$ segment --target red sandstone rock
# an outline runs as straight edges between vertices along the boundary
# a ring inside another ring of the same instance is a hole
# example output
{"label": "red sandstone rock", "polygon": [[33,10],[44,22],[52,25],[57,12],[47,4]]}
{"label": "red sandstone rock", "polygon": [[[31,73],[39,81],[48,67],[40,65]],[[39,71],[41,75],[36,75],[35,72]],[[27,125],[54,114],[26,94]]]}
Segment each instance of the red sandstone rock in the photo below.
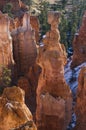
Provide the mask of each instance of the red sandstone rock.
{"label": "red sandstone rock", "polygon": [[31,67],[30,68],[26,76],[27,76],[29,83],[30,81],[31,88],[31,92],[34,92],[35,94],[36,90],[36,89],[38,85],[38,81],[39,75],[41,71],[41,69],[37,64],[33,64],[35,65]]}
{"label": "red sandstone rock", "polygon": [[[35,114],[36,108],[36,89],[38,84],[38,80],[40,72],[40,67],[39,66],[35,64],[34,66],[30,67],[28,72],[24,77],[20,77],[18,80],[17,86],[18,86],[24,90],[25,92],[25,102],[27,105],[27,107],[28,105],[30,109],[33,114]],[[34,105],[33,103],[34,101]]]}
{"label": "red sandstone rock", "polygon": [[28,100],[30,96],[31,90],[31,85],[29,83],[28,79],[24,77],[20,77],[18,81],[18,84],[17,85],[25,91],[25,99]]}
{"label": "red sandstone rock", "polygon": [[79,65],[84,62],[86,62],[86,11],[85,11],[82,21],[82,25],[81,26],[78,35],[77,33],[74,39],[73,45],[74,51],[73,58],[71,66],[73,68],[78,65]]}
{"label": "red sandstone rock", "polygon": [[21,26],[22,26],[22,19],[17,17],[15,19],[11,18],[10,19],[10,29],[11,33],[14,29],[16,29]]}
{"label": "red sandstone rock", "polygon": [[[26,95],[26,104],[32,107],[30,107],[33,113],[34,110],[35,112],[35,108],[36,106],[34,102],[34,106],[32,101],[33,99],[35,103],[36,97],[36,90],[38,83],[38,79],[40,71],[40,69],[38,65],[36,65],[35,60],[36,62],[37,51],[36,46],[35,35],[34,31],[31,27],[30,22],[30,18],[29,14],[26,13],[23,18],[23,21],[21,17],[20,21],[19,22],[19,18],[16,18],[14,22],[15,22],[15,29],[16,30],[12,31],[13,41],[13,47],[14,59],[16,64],[15,69],[15,76],[13,77],[17,77],[19,87],[20,86],[24,91],[25,89]],[[33,25],[37,30],[38,27],[38,19],[35,16],[35,20],[34,22],[33,22],[34,18],[32,17],[31,16],[32,20],[31,23],[33,23]],[[18,79],[18,76],[23,76],[23,81],[20,77],[20,79]],[[35,26],[34,25],[34,23],[35,21],[37,24],[35,24]],[[29,83],[26,83],[26,79],[27,81]],[[16,74],[16,70],[17,68],[17,72]],[[23,26],[21,27],[20,27],[21,25]],[[23,23],[23,25],[21,24]]]}
{"label": "red sandstone rock", "polygon": [[83,67],[81,71],[80,72],[79,78],[78,81],[79,83],[77,91],[77,102],[75,110],[77,118],[77,121],[76,126],[74,130],[86,130],[86,67]]}
{"label": "red sandstone rock", "polygon": [[37,44],[39,41],[39,32],[40,26],[39,25],[39,21],[37,17],[38,16],[30,16],[30,22],[32,27],[35,31],[35,36]]}
{"label": "red sandstone rock", "polygon": [[38,130],[66,130],[67,126],[71,120],[72,98],[70,89],[66,83],[64,77],[64,66],[66,62],[66,53],[64,53],[64,48],[63,50],[59,41],[60,39],[59,29],[58,31],[57,27],[59,20],[60,15],[58,12],[54,12],[52,11],[48,13],[48,23],[51,24],[51,29],[50,31],[46,33],[46,36],[43,41],[44,45],[44,46],[39,48],[39,54],[37,60],[38,64],[41,66],[42,70],[42,71],[39,78],[37,90],[37,102],[36,117]]}
{"label": "red sandstone rock", "polygon": [[10,88],[6,88],[3,93],[2,96],[1,98],[0,96],[0,130],[20,130],[24,129],[27,130],[25,129],[30,130],[37,130],[35,125],[33,121],[32,115],[28,108],[27,107],[24,102],[24,91],[18,87],[12,87]]}
{"label": "red sandstone rock", "polygon": [[4,66],[5,67],[11,66],[13,63],[13,59],[12,44],[12,39],[9,31],[9,27],[10,21],[7,15],[6,14],[2,14],[2,12],[0,12],[0,67]]}
{"label": "red sandstone rock", "polygon": [[34,32],[31,27],[30,22],[30,15],[27,13],[26,12],[23,18],[23,26],[16,29],[12,32],[13,42],[13,49],[14,59],[17,66],[18,73],[19,75],[23,75],[27,73],[28,72],[30,67],[34,65],[36,59],[37,53],[36,45],[35,40],[35,36]]}
{"label": "red sandstone rock", "polygon": [[[34,28],[35,34],[35,38],[37,44],[39,41],[39,27],[40,29],[39,25],[39,21],[37,16],[30,16],[30,23],[33,30]],[[14,19],[9,20],[11,21],[10,24],[10,31],[14,30],[12,29],[17,29],[19,27],[23,25],[23,19],[24,13],[21,17],[17,17]]]}

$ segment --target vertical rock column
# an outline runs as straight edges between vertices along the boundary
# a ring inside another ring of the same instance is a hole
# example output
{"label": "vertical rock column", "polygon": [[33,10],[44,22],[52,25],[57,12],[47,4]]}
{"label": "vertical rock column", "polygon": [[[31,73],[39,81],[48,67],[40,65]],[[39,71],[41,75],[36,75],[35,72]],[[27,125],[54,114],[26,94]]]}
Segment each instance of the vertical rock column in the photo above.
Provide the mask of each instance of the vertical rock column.
{"label": "vertical rock column", "polygon": [[7,67],[8,66],[12,65],[13,61],[12,48],[12,39],[9,31],[9,27],[10,21],[7,15],[6,14],[2,14],[2,12],[0,12],[0,67],[3,66]]}
{"label": "vertical rock column", "polygon": [[71,66],[73,68],[78,65],[79,65],[84,62],[86,62],[86,10],[83,16],[82,23],[82,24],[80,28],[79,33],[76,33],[73,43],[73,50],[74,48],[73,58]]}
{"label": "vertical rock column", "polygon": [[66,62],[66,54],[64,50],[63,50],[59,41],[60,40],[60,36],[58,28],[57,29],[59,22],[60,14],[61,13],[57,12],[50,11],[48,14],[48,23],[51,24],[51,28],[49,32],[46,33],[46,37],[43,40],[44,46],[39,48],[39,54],[37,60],[38,63],[42,69],[42,71],[39,78],[37,92],[37,102],[36,117],[36,121],[38,129],[39,130],[66,130],[67,127],[71,119],[72,105],[72,97],[71,92],[69,87],[66,83],[64,77],[64,66]]}
{"label": "vertical rock column", "polygon": [[30,22],[33,29],[35,30],[35,33],[36,43],[40,42],[39,41],[39,29],[40,31],[39,21],[37,16],[31,16],[30,18]]}
{"label": "vertical rock column", "polygon": [[30,23],[30,15],[27,13],[25,13],[23,19],[23,25],[22,27],[18,27],[17,29],[12,32],[13,40],[13,51],[15,63],[16,63],[18,72],[17,72],[19,76],[26,74],[28,72],[29,68],[30,67],[34,65],[36,59],[37,53],[37,51],[35,41],[35,37],[34,30],[32,30]]}
{"label": "vertical rock column", "polygon": [[79,83],[77,91],[77,104],[75,109],[77,120],[76,126],[74,130],[86,130],[86,67],[83,67],[81,71],[80,72],[78,82],[79,80]]}

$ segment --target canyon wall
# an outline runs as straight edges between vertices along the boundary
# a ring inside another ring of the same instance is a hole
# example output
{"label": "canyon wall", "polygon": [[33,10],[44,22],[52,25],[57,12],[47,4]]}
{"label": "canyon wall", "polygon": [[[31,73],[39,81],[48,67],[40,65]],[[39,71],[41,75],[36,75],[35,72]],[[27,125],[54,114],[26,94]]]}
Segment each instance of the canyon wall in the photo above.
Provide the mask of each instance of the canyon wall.
{"label": "canyon wall", "polygon": [[79,84],[78,83],[77,96],[77,101],[75,109],[76,117],[77,117],[77,121],[76,126],[74,130],[86,130],[86,67],[83,67],[80,72],[78,80]]}
{"label": "canyon wall", "polygon": [[71,91],[69,87],[66,83],[64,77],[64,66],[66,62],[66,53],[64,47],[62,46],[61,45],[59,41],[60,40],[60,36],[59,31],[57,27],[59,23],[60,14],[61,13],[52,11],[48,13],[48,23],[51,24],[51,28],[49,32],[46,33],[46,37],[43,40],[43,44],[40,48],[39,46],[39,54],[37,58],[37,61],[40,66],[42,69],[42,71],[39,78],[37,90],[37,101],[36,118],[36,122],[38,130],[66,130],[67,127],[71,119],[72,109],[72,98]]}
{"label": "canyon wall", "polygon": [[78,33],[76,33],[73,43],[73,47],[74,51],[73,56],[71,67],[72,68],[73,68],[79,65],[84,62],[86,62],[86,10],[83,16],[82,23],[82,24]]}
{"label": "canyon wall", "polygon": [[0,130],[23,130],[21,129],[28,130],[37,130],[37,129],[33,121],[33,119],[32,115],[30,111],[27,107],[24,102],[24,98],[25,94],[23,90],[18,87],[11,87],[9,88],[5,88],[3,93],[1,97],[0,98]]}

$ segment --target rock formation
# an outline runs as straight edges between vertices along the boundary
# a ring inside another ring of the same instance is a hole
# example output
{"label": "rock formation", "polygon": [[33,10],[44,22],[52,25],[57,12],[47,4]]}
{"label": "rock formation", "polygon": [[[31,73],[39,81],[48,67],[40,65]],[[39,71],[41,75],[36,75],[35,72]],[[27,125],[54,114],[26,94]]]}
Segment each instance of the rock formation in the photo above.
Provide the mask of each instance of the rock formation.
{"label": "rock formation", "polygon": [[80,28],[79,33],[76,33],[73,43],[73,46],[74,52],[72,61],[71,68],[75,68],[74,67],[79,65],[84,62],[86,62],[86,10],[85,12],[82,20],[82,24]]}
{"label": "rock formation", "polygon": [[[39,29],[40,29],[38,17],[36,16],[30,16],[30,23],[32,28],[35,32],[35,38],[37,44],[39,41]],[[17,17],[14,19],[10,19],[11,23],[10,21],[10,31],[14,30],[12,29],[17,29],[18,27],[23,26],[23,18],[24,14],[23,13],[21,17]]]}
{"label": "rock formation", "polygon": [[13,87],[9,88],[6,88],[3,93],[1,97],[0,98],[0,130],[23,130],[21,129],[28,130],[37,130],[35,125],[33,121],[32,115],[28,108],[27,107],[24,102],[24,96],[25,94],[23,90],[18,87]]}
{"label": "rock formation", "polygon": [[24,90],[25,92],[25,99],[28,100],[30,96],[31,92],[31,85],[29,83],[28,79],[24,77],[20,77],[18,81],[18,86]]}
{"label": "rock formation", "polygon": [[36,43],[40,42],[39,41],[39,29],[40,29],[38,17],[36,16],[30,16],[30,21],[31,25],[35,32]]}
{"label": "rock formation", "polygon": [[63,50],[59,41],[60,39],[60,35],[57,26],[59,23],[60,12],[56,12],[50,11],[48,14],[48,23],[51,24],[51,29],[50,31],[46,33],[46,37],[43,40],[43,44],[45,45],[39,48],[39,54],[37,60],[38,63],[42,69],[42,71],[39,78],[37,90],[37,102],[36,117],[38,130],[66,130],[67,127],[71,119],[72,105],[72,97],[70,89],[66,83],[64,77],[64,66],[66,62],[66,54],[64,50]]}
{"label": "rock formation", "polygon": [[13,49],[14,59],[17,66],[18,74],[22,76],[23,75],[27,73],[30,67],[34,65],[36,59],[37,53],[36,45],[35,41],[35,37],[34,30],[32,30],[30,23],[30,15],[27,13],[25,13],[23,19],[23,26],[16,29],[12,32],[13,42]]}
{"label": "rock formation", "polygon": [[[20,77],[18,80],[17,86],[18,86],[24,90],[25,92],[25,102],[30,109],[33,114],[35,114],[36,108],[36,90],[37,88],[39,75],[41,70],[39,66],[35,64],[34,66],[30,67],[28,72],[27,75],[23,76],[25,77]],[[34,101],[34,105],[33,103]]]}
{"label": "rock formation", "polygon": [[78,81],[79,82],[77,92],[77,101],[75,110],[77,118],[77,121],[76,126],[74,130],[86,130],[86,67],[83,67],[81,71],[80,72],[79,78]]}
{"label": "rock formation", "polygon": [[[17,27],[14,28],[16,29],[12,31],[13,43],[13,54],[16,65],[15,66],[15,76],[13,77],[16,77],[15,81],[12,82],[16,83],[14,82],[18,81],[17,85],[21,87],[24,91],[25,90],[26,95],[25,98],[26,103],[29,107],[32,112],[35,112],[36,104],[36,90],[38,83],[38,79],[40,71],[39,66],[34,62],[36,62],[37,52],[35,36],[34,30],[32,28],[30,24],[30,15],[27,13],[25,13],[22,21],[22,17],[20,22],[18,25],[19,19],[16,19],[15,24],[17,24]],[[37,20],[36,18],[35,22]],[[36,26],[38,24],[37,22]],[[34,101],[34,106],[33,104]],[[22,26],[20,26],[21,24]],[[23,25],[22,24],[23,22]]]}
{"label": "rock formation", "polygon": [[10,21],[7,15],[6,14],[2,14],[2,12],[0,12],[0,68],[2,66],[6,67],[5,66],[7,67],[13,64],[13,60],[12,49],[12,39],[9,31],[9,27]]}

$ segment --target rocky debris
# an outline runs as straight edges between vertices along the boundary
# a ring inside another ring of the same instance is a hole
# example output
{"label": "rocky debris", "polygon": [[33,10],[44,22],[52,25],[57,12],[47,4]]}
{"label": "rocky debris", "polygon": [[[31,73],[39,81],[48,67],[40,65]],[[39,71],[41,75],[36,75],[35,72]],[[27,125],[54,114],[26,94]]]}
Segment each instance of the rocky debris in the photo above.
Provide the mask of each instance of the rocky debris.
{"label": "rocky debris", "polygon": [[14,58],[17,68],[18,75],[22,76],[28,72],[30,67],[34,65],[36,59],[37,53],[35,38],[34,30],[32,30],[30,23],[30,15],[27,13],[25,13],[23,19],[23,26],[16,29],[12,32],[13,44],[13,50]]}
{"label": "rocky debris", "polygon": [[74,51],[73,56],[71,67],[72,68],[73,68],[79,65],[84,62],[86,62],[86,10],[85,12],[82,20],[82,24],[80,28],[79,33],[76,33],[73,43],[73,47]]}
{"label": "rocky debris", "polygon": [[86,104],[86,67],[83,67],[80,72],[78,80],[79,84],[78,83],[77,96],[77,101],[75,109],[75,112],[77,117],[77,121],[76,126],[74,130],[82,130],[80,129],[85,130],[86,130],[86,115],[85,117],[86,113],[86,106],[85,108]]}
{"label": "rocky debris", "polygon": [[0,130],[23,130],[21,129],[27,130],[25,129],[30,130],[37,130],[35,125],[33,121],[32,115],[28,108],[27,107],[24,102],[24,98],[25,94],[23,90],[18,87],[12,87],[8,88],[5,88],[3,93],[1,97],[0,98]]}
{"label": "rocky debris", "polygon": [[[51,130],[55,129],[62,130],[66,130],[67,127],[71,119],[72,111],[72,97],[71,92],[69,87],[66,83],[64,77],[64,66],[66,62],[66,55],[65,51],[59,42],[60,38],[59,30],[58,30],[57,26],[59,23],[60,12],[56,12],[50,11],[48,14],[48,23],[51,24],[51,29],[48,33],[47,31],[45,38],[43,40],[43,46],[39,47],[39,54],[37,60],[38,63],[42,69],[42,71],[39,78],[37,90],[37,101],[36,118],[38,130]],[[59,113],[61,114],[58,114]]]}
{"label": "rocky debris", "polygon": [[14,62],[13,59],[12,44],[12,39],[10,34],[9,27],[10,21],[7,14],[2,14],[4,13],[0,12],[0,63],[1,67],[9,67],[7,66],[11,67]]}

